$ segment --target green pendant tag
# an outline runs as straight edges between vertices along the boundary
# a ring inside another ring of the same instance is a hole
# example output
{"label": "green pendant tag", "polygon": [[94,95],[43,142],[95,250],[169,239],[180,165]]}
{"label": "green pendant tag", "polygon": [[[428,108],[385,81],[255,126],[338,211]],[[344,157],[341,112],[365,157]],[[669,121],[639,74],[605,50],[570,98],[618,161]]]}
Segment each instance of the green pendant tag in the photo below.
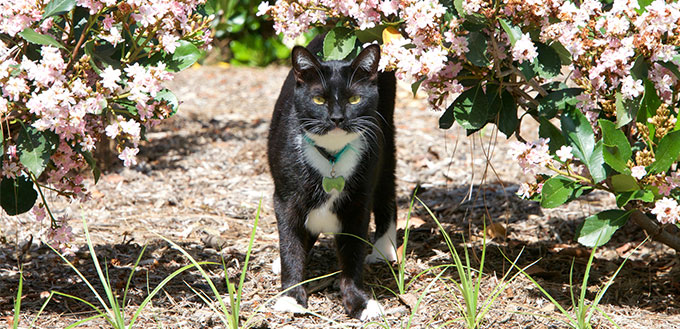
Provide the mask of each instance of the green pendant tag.
{"label": "green pendant tag", "polygon": [[344,177],[340,176],[336,177],[323,177],[322,182],[322,186],[324,190],[326,193],[330,193],[333,189],[336,189],[339,193],[343,190],[345,185],[345,181]]}

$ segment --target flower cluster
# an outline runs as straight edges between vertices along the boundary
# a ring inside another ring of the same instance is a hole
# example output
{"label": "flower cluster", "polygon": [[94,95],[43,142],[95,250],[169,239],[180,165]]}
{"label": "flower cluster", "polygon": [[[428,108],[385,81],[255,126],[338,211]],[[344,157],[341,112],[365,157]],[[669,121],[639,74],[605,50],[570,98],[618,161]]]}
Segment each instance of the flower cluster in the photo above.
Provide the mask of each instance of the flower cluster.
{"label": "flower cluster", "polygon": [[[83,199],[88,196],[84,183],[86,169],[93,167],[92,153],[102,139],[107,137],[113,140],[125,166],[134,165],[142,132],[170,116],[176,110],[177,102],[169,91],[163,89],[162,83],[172,78],[172,72],[184,67],[168,67],[175,60],[173,55],[179,48],[183,52],[180,56],[194,55],[210,41],[209,18],[198,15],[195,9],[206,0],[153,0],[147,1],[69,0],[88,13],[84,16],[68,13],[59,16],[43,17],[51,1],[33,0],[11,0],[0,3],[0,33],[11,37],[0,40],[0,121],[11,130],[1,143],[5,150],[2,165],[2,179],[30,178],[36,189],[46,186],[65,196]],[[52,231],[48,232],[55,242],[64,244],[70,236],[70,229],[53,217],[44,201],[33,209],[44,218],[46,211],[51,220]],[[21,157],[26,148],[27,139],[41,144],[42,156],[50,160],[44,162],[29,162]],[[83,28],[77,34],[71,31],[77,24]],[[68,23],[56,25],[57,18]]]}
{"label": "flower cluster", "polygon": [[549,139],[540,138],[537,142],[523,143],[515,141],[510,144],[511,148],[509,152],[510,157],[517,162],[526,174],[534,174],[551,164],[552,164],[552,157],[549,152]]}

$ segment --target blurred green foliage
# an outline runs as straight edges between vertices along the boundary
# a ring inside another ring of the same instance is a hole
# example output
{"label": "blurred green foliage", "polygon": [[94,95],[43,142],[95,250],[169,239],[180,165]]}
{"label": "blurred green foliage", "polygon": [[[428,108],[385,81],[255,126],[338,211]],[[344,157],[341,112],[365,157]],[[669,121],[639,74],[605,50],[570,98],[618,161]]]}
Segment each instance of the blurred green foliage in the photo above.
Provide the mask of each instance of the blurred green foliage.
{"label": "blurred green foliage", "polygon": [[[213,22],[214,40],[213,44],[215,47],[220,61],[227,61],[233,65],[264,66],[274,62],[281,61],[289,57],[291,51],[283,42],[282,37],[277,35],[273,28],[273,23],[262,16],[256,16],[259,0],[207,0],[205,7],[206,13],[216,15]],[[306,42],[314,35],[308,34]]]}

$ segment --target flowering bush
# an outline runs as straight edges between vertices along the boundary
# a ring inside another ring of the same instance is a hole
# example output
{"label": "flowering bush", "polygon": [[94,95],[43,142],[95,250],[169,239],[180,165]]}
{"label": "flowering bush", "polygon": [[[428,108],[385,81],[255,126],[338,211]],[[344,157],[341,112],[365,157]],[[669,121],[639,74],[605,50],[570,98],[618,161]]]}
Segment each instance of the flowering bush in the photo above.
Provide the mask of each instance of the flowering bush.
{"label": "flowering bush", "polygon": [[[342,59],[366,43],[382,43],[381,69],[394,71],[398,78],[413,84],[413,90],[424,89],[432,108],[443,110],[439,127],[446,129],[456,122],[472,134],[492,122],[507,136],[517,136],[512,155],[526,173],[535,177],[520,187],[519,195],[540,201],[542,207],[557,207],[595,189],[614,193],[618,208],[587,217],[578,234],[578,241],[589,246],[604,244],[630,217],[658,239],[680,251],[680,239],[668,226],[680,224],[680,175],[677,160],[680,153],[680,128],[677,121],[680,90],[680,3],[657,0],[570,1],[564,0],[463,0],[441,1],[393,0],[362,0],[358,1],[318,0],[295,1],[279,0],[272,4],[262,2],[258,13],[271,15],[277,32],[292,38],[314,26],[326,26],[330,31],[324,39],[323,56],[327,59]],[[540,122],[538,142],[526,143],[521,134],[522,120],[530,117]]]}
{"label": "flowering bush", "polygon": [[[2,157],[2,181],[0,185],[0,204],[7,214],[16,215],[33,209],[38,219],[49,216],[53,230],[49,234],[57,243],[66,243],[70,235],[70,228],[64,227],[52,216],[43,196],[43,190],[48,189],[70,198],[88,198],[83,181],[88,169],[93,172],[95,181],[100,177],[92,152],[103,137],[112,139],[125,166],[135,165],[138,145],[146,130],[177,111],[178,101],[170,91],[162,87],[162,82],[172,79],[173,73],[194,64],[210,40],[209,17],[197,13],[204,0],[6,0],[0,3],[0,153]],[[42,201],[36,203],[39,194]]]}

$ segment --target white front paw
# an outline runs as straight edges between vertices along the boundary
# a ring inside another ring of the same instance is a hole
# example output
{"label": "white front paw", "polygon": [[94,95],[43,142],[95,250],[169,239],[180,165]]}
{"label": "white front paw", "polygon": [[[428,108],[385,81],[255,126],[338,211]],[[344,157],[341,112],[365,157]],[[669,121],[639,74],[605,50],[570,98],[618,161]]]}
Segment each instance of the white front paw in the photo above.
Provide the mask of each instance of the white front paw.
{"label": "white front paw", "polygon": [[375,300],[370,299],[368,302],[365,309],[361,312],[360,319],[361,321],[365,321],[375,319],[380,317],[384,312],[384,311],[380,304]]}
{"label": "white front paw", "polygon": [[296,300],[292,297],[287,296],[283,296],[278,298],[273,308],[275,312],[288,313],[299,313],[297,314],[307,313],[307,310],[302,306],[298,304]]}
{"label": "white front paw", "polygon": [[272,263],[271,268],[272,272],[276,275],[279,275],[281,272],[281,261],[280,257],[277,257]]}

